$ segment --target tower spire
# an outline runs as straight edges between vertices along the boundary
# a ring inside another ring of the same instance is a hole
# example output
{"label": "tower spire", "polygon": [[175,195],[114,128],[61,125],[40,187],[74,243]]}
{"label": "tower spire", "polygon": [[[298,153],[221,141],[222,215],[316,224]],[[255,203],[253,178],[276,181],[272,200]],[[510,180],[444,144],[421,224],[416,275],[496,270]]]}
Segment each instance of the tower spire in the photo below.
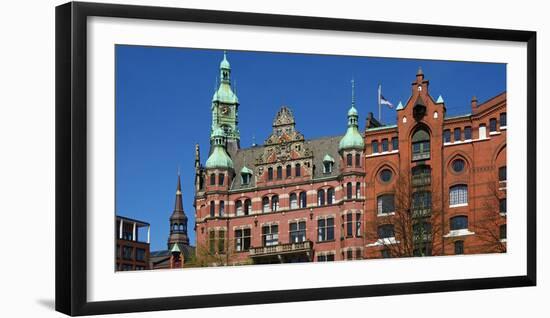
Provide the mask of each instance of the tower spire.
{"label": "tower spire", "polygon": [[355,107],[355,82],[353,78],[352,77],[351,84],[351,103],[352,107]]}
{"label": "tower spire", "polygon": [[177,183],[176,198],[175,202],[174,213],[179,212],[183,212],[182,192],[181,189],[181,178],[179,168],[178,166],[178,174],[177,172],[178,178]]}

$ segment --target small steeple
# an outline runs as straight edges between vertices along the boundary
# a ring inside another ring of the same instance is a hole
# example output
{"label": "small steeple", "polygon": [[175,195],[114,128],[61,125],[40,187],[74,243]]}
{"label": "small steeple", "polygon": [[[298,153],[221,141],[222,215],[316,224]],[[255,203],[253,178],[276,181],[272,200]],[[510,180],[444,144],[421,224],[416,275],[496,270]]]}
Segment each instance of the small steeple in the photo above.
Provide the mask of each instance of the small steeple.
{"label": "small steeple", "polygon": [[184,212],[183,207],[182,195],[181,186],[181,179],[179,169],[178,167],[178,177],[176,194],[176,198],[175,203],[174,212],[173,214],[177,212]]}
{"label": "small steeple", "polygon": [[443,99],[442,95],[439,95],[439,96],[436,102],[438,104],[444,103],[444,99]]}
{"label": "small steeple", "polygon": [[348,149],[355,149],[362,150],[364,146],[364,142],[362,137],[358,129],[358,113],[355,107],[355,82],[352,78],[351,84],[352,88],[351,106],[347,113],[348,121],[348,128],[345,135],[340,141],[339,146],[340,151]]}
{"label": "small steeple", "polygon": [[183,203],[181,183],[181,177],[180,172],[178,167],[178,175],[177,182],[176,195],[174,209],[170,217],[170,234],[168,240],[168,244],[169,250],[175,244],[182,243],[180,244],[189,245],[189,239],[187,233],[187,229],[188,219],[184,211],[183,207]]}
{"label": "small steeple", "polygon": [[227,53],[224,49],[223,59],[220,63],[220,80],[223,82],[228,82],[230,81],[230,77],[231,69],[229,61],[227,59]]}

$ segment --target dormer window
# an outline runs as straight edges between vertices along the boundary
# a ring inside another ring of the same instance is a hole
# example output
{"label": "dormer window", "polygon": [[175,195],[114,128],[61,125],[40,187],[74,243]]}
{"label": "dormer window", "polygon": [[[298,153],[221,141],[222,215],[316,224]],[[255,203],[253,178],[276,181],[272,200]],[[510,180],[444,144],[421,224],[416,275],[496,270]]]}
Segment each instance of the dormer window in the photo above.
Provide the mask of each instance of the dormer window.
{"label": "dormer window", "polygon": [[243,173],[242,175],[241,173],[241,178],[242,184],[246,185],[249,184],[250,184],[251,176],[251,175],[247,173]]}
{"label": "dormer window", "polygon": [[327,173],[332,173],[334,164],[334,159],[330,156],[327,153],[323,159],[323,173],[329,174]]}

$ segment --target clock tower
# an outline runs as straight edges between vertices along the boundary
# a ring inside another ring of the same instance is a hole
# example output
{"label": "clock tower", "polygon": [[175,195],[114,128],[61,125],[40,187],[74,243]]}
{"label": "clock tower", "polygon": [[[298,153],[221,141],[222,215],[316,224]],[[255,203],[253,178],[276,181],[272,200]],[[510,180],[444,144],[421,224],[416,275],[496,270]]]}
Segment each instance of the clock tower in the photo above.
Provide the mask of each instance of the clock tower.
{"label": "clock tower", "polygon": [[223,130],[228,153],[232,153],[238,149],[240,144],[240,133],[238,129],[238,110],[239,102],[237,96],[233,91],[231,85],[231,69],[229,61],[228,63],[226,52],[224,51],[223,59],[220,64],[219,85],[213,96],[211,109],[212,113],[212,118],[211,135],[218,127]]}

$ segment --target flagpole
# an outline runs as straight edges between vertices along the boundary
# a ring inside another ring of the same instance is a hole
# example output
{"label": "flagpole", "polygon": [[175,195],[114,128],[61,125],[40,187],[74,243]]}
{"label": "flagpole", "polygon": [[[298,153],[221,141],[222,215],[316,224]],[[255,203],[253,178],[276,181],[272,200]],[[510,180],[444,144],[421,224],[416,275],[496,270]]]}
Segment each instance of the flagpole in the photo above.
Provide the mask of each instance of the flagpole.
{"label": "flagpole", "polygon": [[378,102],[379,118],[379,122],[382,123],[381,116],[381,84],[378,84]]}

